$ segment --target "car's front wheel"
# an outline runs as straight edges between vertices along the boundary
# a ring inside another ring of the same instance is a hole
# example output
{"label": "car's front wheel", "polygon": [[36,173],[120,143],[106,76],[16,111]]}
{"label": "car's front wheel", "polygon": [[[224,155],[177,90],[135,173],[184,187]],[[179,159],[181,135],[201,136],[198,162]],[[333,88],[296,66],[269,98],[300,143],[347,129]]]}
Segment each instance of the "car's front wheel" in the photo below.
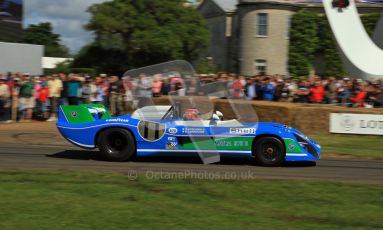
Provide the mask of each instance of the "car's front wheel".
{"label": "car's front wheel", "polygon": [[285,155],[283,143],[277,138],[275,137],[270,136],[268,137],[263,137],[259,139],[255,142],[253,150],[253,154],[257,163],[263,166],[277,166],[281,164],[285,159]]}
{"label": "car's front wheel", "polygon": [[120,128],[110,128],[102,131],[98,136],[97,145],[100,151],[100,153],[106,160],[113,161],[118,161],[120,162],[129,160],[133,158],[136,154],[136,143],[134,138],[128,130]]}

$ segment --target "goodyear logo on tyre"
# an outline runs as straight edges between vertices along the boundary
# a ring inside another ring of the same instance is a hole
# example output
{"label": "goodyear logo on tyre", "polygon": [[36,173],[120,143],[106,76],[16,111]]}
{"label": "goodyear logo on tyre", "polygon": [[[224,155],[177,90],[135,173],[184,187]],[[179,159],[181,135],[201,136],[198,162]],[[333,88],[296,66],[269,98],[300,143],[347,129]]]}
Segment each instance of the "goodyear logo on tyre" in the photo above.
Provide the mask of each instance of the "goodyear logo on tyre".
{"label": "goodyear logo on tyre", "polygon": [[154,141],[158,140],[164,135],[165,131],[165,125],[158,123],[146,121],[141,121],[139,124],[138,129],[139,133],[143,139],[147,140],[148,141]]}

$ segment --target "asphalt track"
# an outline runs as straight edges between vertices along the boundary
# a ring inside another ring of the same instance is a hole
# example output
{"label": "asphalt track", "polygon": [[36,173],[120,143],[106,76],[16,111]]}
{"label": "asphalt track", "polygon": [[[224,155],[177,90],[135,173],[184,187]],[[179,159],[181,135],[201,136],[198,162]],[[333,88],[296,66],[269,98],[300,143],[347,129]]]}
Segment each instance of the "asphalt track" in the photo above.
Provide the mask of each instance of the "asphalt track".
{"label": "asphalt track", "polygon": [[0,144],[0,170],[4,171],[13,170],[76,170],[110,172],[122,172],[134,177],[138,174],[143,174],[150,178],[154,175],[165,178],[180,173],[180,175],[189,175],[190,177],[208,179],[214,178],[227,179],[252,179],[256,178],[273,179],[284,179],[307,180],[329,181],[374,184],[383,184],[383,161],[362,160],[352,159],[322,159],[315,164],[311,163],[289,163],[276,168],[263,167],[255,165],[251,159],[223,158],[220,163],[208,165],[203,165],[198,157],[144,157],[131,162],[110,162],[104,161],[98,157],[95,151],[86,151],[70,145],[64,144],[58,145],[36,144],[30,144],[25,143],[14,143]]}

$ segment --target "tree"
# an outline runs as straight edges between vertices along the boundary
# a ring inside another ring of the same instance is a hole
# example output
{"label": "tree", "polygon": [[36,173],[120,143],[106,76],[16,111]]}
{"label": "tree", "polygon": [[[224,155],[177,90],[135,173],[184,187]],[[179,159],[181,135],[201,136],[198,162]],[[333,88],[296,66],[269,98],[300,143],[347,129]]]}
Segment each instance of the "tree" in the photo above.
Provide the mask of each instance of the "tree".
{"label": "tree", "polygon": [[69,60],[56,64],[55,68],[51,69],[44,69],[44,74],[46,75],[50,75],[59,73],[63,73],[68,74],[72,72],[71,69],[71,64],[72,64],[70,60]]}
{"label": "tree", "polygon": [[95,41],[77,59],[81,59],[74,62],[80,62],[84,65],[88,57],[97,50],[105,55],[115,55],[115,58],[110,57],[106,60],[100,58],[96,63],[87,63],[89,65],[97,65],[102,63],[102,70],[107,72],[111,71],[112,66],[116,67],[116,62],[121,63],[123,67],[119,67],[118,71],[122,72],[128,68],[139,67],[176,59],[185,59],[189,61],[196,60],[200,54],[207,46],[209,39],[209,34],[206,23],[196,9],[184,6],[185,0],[175,0],[171,1],[165,0],[114,0],[91,6],[88,10],[91,14],[90,22],[86,25],[86,29],[94,32],[96,36]]}
{"label": "tree", "polygon": [[69,57],[69,51],[64,45],[60,44],[60,35],[54,33],[51,23],[47,22],[46,23],[32,24],[28,26],[25,30],[23,36],[22,42],[30,44],[43,45],[45,46],[45,51],[44,55],[50,57]]}
{"label": "tree", "polygon": [[339,50],[336,44],[336,40],[335,39],[327,18],[323,16],[319,18],[318,25],[318,37],[320,41],[317,52],[323,54],[324,58],[325,66],[325,76],[333,76],[340,77],[344,76],[346,72],[343,66],[343,63],[340,56]]}
{"label": "tree", "polygon": [[105,72],[116,75],[121,75],[125,71],[130,68],[126,63],[125,58],[126,60],[126,55],[122,50],[115,48],[104,48],[100,45],[96,43],[92,43],[83,47],[80,51],[76,56],[72,65],[75,68],[90,68],[94,69],[98,72]]}
{"label": "tree", "polygon": [[318,16],[316,13],[302,10],[293,15],[291,22],[290,36],[289,57],[289,72],[294,76],[308,75],[312,68],[312,64],[318,44],[317,30],[318,28],[317,26]]}
{"label": "tree", "polygon": [[290,52],[289,57],[289,71],[292,76],[296,77],[303,76],[307,76],[310,72],[312,68],[311,64],[307,57],[302,54],[298,53],[299,52],[293,53],[295,52]]}
{"label": "tree", "polygon": [[201,74],[205,74],[218,72],[217,71],[217,65],[216,67],[211,59],[212,58],[202,58],[196,68],[197,72]]}

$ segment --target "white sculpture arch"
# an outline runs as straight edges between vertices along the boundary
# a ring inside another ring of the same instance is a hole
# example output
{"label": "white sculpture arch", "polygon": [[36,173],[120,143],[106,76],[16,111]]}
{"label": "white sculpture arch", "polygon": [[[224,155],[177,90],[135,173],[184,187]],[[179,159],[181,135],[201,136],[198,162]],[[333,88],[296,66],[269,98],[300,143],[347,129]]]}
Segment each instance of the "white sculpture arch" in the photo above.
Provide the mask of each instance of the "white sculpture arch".
{"label": "white sculpture arch", "polygon": [[[368,35],[363,25],[358,12],[355,1],[350,0],[350,5],[346,8],[342,9],[334,8],[332,5],[333,0],[323,0],[323,3],[327,17],[342,54],[346,69],[351,76],[351,77],[368,79],[371,78],[378,78],[383,79],[383,49],[378,46],[380,40],[375,43]],[[375,39],[382,39],[378,36],[383,36],[383,19],[381,19],[376,29]]]}

